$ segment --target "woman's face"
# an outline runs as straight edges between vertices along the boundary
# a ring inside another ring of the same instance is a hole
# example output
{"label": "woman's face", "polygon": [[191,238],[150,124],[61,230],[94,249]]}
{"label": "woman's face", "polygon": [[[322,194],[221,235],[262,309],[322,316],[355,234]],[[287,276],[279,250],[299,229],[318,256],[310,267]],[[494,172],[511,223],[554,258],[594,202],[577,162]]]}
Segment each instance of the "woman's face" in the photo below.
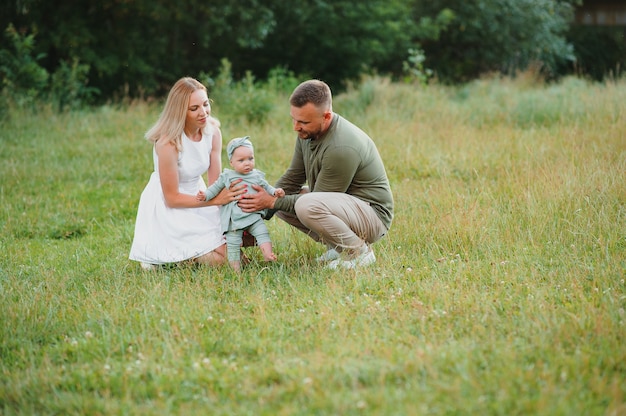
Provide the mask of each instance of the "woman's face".
{"label": "woman's face", "polygon": [[205,127],[211,112],[210,103],[206,91],[200,89],[195,91],[191,94],[186,114],[185,126],[186,130],[190,130],[201,129]]}

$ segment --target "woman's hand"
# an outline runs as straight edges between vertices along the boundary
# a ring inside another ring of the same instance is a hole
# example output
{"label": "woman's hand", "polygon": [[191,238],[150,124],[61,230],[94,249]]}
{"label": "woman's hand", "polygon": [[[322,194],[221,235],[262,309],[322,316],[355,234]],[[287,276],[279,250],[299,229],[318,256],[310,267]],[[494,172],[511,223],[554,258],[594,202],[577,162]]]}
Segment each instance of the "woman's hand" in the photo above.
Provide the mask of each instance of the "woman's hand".
{"label": "woman's hand", "polygon": [[225,187],[220,193],[210,200],[211,205],[225,205],[231,202],[236,201],[241,199],[242,195],[247,192],[247,186],[239,183],[243,180],[238,178],[237,180],[233,181],[228,188]]}

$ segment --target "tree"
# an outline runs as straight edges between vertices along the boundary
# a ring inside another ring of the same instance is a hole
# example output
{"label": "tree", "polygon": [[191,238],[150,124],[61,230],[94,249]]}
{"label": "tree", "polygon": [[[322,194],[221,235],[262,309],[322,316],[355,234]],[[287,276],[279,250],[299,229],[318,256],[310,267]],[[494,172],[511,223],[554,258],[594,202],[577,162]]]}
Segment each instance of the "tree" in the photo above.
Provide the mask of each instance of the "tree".
{"label": "tree", "polygon": [[34,28],[45,36],[38,37],[37,49],[46,55],[43,65],[51,73],[64,62],[69,63],[79,61],[90,66],[90,84],[102,91],[104,97],[109,97],[116,92],[133,96],[143,93],[152,93],[165,90],[174,80],[183,75],[194,75],[203,70],[219,67],[220,59],[235,50],[261,44],[265,35],[273,25],[272,13],[257,0],[232,0],[228,2],[208,2],[197,0],[181,0],[177,2],[166,0],[101,0],[93,3],[80,0],[16,0],[5,3],[3,11],[8,13],[1,22],[13,21],[20,32]]}
{"label": "tree", "polygon": [[434,40],[425,39],[423,45],[427,58],[427,65],[435,69],[440,79],[450,81],[459,81],[471,79],[487,72],[497,71],[510,74],[525,69],[531,64],[540,63],[547,74],[553,75],[560,63],[574,58],[572,46],[566,42],[565,36],[573,11],[572,1],[536,0],[418,0],[414,2],[414,16],[436,16],[442,9],[450,9],[454,15],[454,21]]}
{"label": "tree", "polygon": [[[253,70],[257,75],[261,76],[277,66],[284,66],[295,73],[320,78],[339,88],[348,80],[357,78],[366,71],[381,68],[401,67],[402,60],[411,46],[413,23],[410,18],[407,0],[336,0],[332,1],[318,0],[308,0],[286,3],[281,0],[266,0],[265,4],[272,10],[275,17],[276,26],[268,35],[262,47],[255,49],[247,48],[242,51],[242,57],[254,66]],[[237,60],[232,60],[235,68],[244,66]]]}

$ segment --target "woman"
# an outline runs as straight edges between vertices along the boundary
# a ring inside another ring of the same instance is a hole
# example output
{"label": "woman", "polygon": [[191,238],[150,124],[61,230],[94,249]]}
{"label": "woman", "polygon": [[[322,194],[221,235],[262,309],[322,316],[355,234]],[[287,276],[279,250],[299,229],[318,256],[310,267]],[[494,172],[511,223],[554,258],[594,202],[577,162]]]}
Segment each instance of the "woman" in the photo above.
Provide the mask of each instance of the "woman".
{"label": "woman", "polygon": [[198,191],[207,189],[202,176],[207,171],[209,185],[217,179],[221,171],[221,159],[222,139],[218,121],[212,118],[210,104],[205,86],[193,78],[185,77],[177,81],[170,91],[164,108],[157,122],[145,133],[145,138],[154,143],[153,150],[154,171],[141,195],[136,220],[134,238],[129,256],[131,260],[139,261],[144,269],[151,270],[157,265],[191,260],[200,264],[217,265],[227,262],[225,241],[221,230],[219,206],[237,200],[246,188],[242,186],[226,188],[210,201],[198,201],[196,197]]}

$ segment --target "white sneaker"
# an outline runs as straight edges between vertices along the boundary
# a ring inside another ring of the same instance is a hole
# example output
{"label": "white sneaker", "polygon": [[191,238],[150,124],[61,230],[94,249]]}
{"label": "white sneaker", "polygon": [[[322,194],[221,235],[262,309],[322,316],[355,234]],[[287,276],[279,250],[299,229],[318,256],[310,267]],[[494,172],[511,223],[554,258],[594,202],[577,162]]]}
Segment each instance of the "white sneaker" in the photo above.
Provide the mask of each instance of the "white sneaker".
{"label": "white sneaker", "polygon": [[148,263],[142,262],[140,264],[142,269],[148,271],[152,271],[156,270],[156,265]]}
{"label": "white sneaker", "polygon": [[340,268],[347,269],[354,269],[354,268],[367,266],[374,263],[376,259],[375,255],[372,249],[368,247],[367,251],[354,258],[355,259],[347,260],[337,259],[329,263],[326,267],[330,269],[336,269]]}
{"label": "white sneaker", "polygon": [[330,249],[315,259],[318,263],[322,263],[327,262],[338,259],[340,258],[340,254],[334,249]]}

